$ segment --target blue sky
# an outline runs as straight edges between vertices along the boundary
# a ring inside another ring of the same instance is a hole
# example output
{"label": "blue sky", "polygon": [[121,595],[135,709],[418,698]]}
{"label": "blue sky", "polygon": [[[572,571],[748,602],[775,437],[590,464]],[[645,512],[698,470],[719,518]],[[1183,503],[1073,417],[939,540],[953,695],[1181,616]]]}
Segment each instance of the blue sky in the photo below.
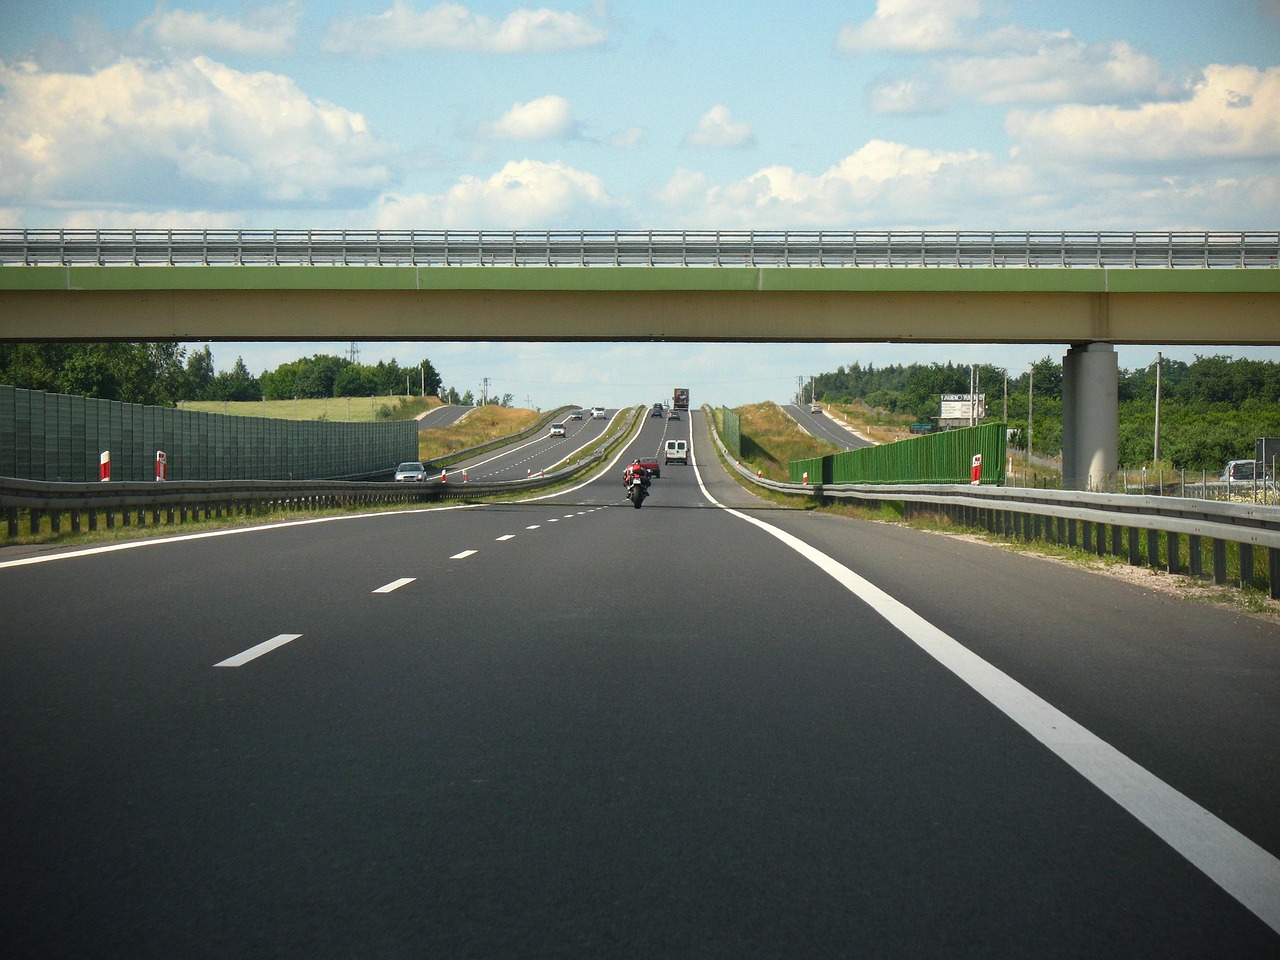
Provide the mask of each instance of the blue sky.
{"label": "blue sky", "polygon": [[[0,1],[0,227],[819,229],[1278,229],[1280,211],[1280,0],[1074,2],[1030,0],[868,0],[837,2],[547,0],[546,6],[485,0],[288,0],[262,3]],[[1017,369],[1064,348],[991,346],[643,344],[386,344],[361,342],[361,361],[431,359],[448,384],[475,391],[486,376],[495,391],[535,405],[647,402],[688,384],[696,399],[733,404],[792,396],[797,378],[850,363],[991,362]],[[242,355],[254,373],[312,352],[344,353],[348,344],[213,344],[220,369]],[[1146,365],[1158,348],[1121,348],[1121,366]],[[1280,351],[1202,349],[1275,359]],[[1196,349],[1172,348],[1165,354],[1190,360]]]}

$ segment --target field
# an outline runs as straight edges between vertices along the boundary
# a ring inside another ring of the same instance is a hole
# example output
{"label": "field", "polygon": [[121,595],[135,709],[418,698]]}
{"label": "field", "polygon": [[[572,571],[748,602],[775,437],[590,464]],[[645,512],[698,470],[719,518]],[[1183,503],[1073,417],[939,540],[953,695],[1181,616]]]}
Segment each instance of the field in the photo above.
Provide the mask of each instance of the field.
{"label": "field", "polygon": [[179,409],[236,416],[255,417],[295,420],[320,420],[350,422],[363,422],[381,419],[410,419],[425,410],[441,405],[439,398],[372,397],[332,398],[238,402],[200,401],[184,401],[179,403]]}

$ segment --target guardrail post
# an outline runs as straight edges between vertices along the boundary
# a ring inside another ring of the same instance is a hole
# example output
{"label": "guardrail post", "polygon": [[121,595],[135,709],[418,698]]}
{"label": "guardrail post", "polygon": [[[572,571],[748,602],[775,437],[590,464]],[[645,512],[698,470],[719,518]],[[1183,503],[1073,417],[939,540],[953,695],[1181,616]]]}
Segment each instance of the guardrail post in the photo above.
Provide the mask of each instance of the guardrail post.
{"label": "guardrail post", "polygon": [[1270,599],[1280,599],[1280,548],[1272,547],[1268,549],[1268,582]]}
{"label": "guardrail post", "polygon": [[114,507],[109,506],[105,508],[105,524],[107,529],[114,529],[115,525],[115,512]]}
{"label": "guardrail post", "polygon": [[1166,533],[1167,559],[1167,568],[1170,573],[1176,574],[1181,572],[1180,557],[1180,539],[1178,534],[1170,531]]}
{"label": "guardrail post", "polygon": [[1215,537],[1212,550],[1213,570],[1213,580],[1216,585],[1224,585],[1227,581],[1226,554],[1226,541]]}
{"label": "guardrail post", "polygon": [[1082,521],[1083,535],[1083,552],[1090,553],[1094,552],[1094,524],[1090,521]]}
{"label": "guardrail post", "polygon": [[1140,566],[1142,562],[1142,555],[1140,535],[1138,528],[1128,528],[1128,561],[1131,566]]}
{"label": "guardrail post", "polygon": [[61,530],[61,511],[56,508],[50,511],[51,530],[53,534],[60,534]]}
{"label": "guardrail post", "polygon": [[1203,579],[1202,541],[1199,535],[1188,535],[1188,552],[1189,572],[1192,577],[1198,579]]}
{"label": "guardrail post", "polygon": [[1077,520],[1073,518],[1067,518],[1067,536],[1068,546],[1075,549],[1079,544]]}
{"label": "guardrail post", "polygon": [[1240,572],[1240,584],[1242,588],[1253,584],[1255,575],[1254,552],[1252,544],[1241,542],[1239,546]]}
{"label": "guardrail post", "polygon": [[99,530],[98,521],[98,509],[95,507],[90,507],[88,511],[88,528],[91,532]]}
{"label": "guardrail post", "polygon": [[1159,568],[1159,554],[1158,531],[1154,529],[1147,529],[1146,534],[1147,560],[1147,565],[1152,568]]}
{"label": "guardrail post", "polygon": [[1111,543],[1110,552],[1113,557],[1123,557],[1123,528],[1118,524],[1111,524]]}
{"label": "guardrail post", "polygon": [[77,533],[81,532],[81,510],[77,508],[70,511],[71,521],[71,529],[72,533]]}

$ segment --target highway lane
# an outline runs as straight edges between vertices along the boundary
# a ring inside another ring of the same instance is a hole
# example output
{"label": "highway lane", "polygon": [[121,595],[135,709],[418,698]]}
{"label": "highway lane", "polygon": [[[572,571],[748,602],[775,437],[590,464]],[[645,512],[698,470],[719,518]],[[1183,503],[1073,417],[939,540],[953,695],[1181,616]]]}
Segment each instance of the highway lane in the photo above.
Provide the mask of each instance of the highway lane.
{"label": "highway lane", "polygon": [[425,413],[419,421],[419,431],[442,428],[456,422],[477,408],[470,406],[466,406],[446,404],[435,408]]}
{"label": "highway lane", "polygon": [[607,432],[617,411],[609,410],[605,419],[592,419],[588,411],[581,420],[563,419],[567,434],[563,437],[551,437],[548,429],[536,435],[463,460],[449,467],[450,474],[466,473],[470,480],[494,482],[518,480],[551,469],[568,460],[573,460],[587,454],[598,439]]}
{"label": "highway lane", "polygon": [[[1277,627],[975,545],[889,527],[780,510],[749,495],[717,468],[701,417],[691,423],[650,420],[628,456],[654,448],[662,430],[693,430],[696,466],[669,465],[639,512],[622,500],[621,460],[598,482],[538,503],[403,513],[199,539],[0,570],[9,633],[0,653],[5,786],[3,924],[18,955],[857,956],[1272,956],[1280,938],[1201,872],[828,575],[756,526],[711,504],[697,478],[717,500],[822,547],[1256,841],[1276,851]],[[281,634],[296,638],[238,668],[213,665]]]}
{"label": "highway lane", "polygon": [[841,421],[825,413],[811,413],[807,404],[803,405],[789,404],[782,408],[807,432],[816,438],[832,444],[842,450],[851,450],[873,445],[871,442],[859,436]]}

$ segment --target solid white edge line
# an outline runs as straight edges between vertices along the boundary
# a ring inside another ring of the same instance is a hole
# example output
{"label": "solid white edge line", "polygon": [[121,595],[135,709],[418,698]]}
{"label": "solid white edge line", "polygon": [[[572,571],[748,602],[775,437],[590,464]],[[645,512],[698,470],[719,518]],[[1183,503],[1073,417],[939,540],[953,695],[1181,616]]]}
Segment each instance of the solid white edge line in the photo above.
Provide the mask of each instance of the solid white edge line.
{"label": "solid white edge line", "polygon": [[280,634],[273,638],[256,645],[234,656],[214,664],[214,667],[224,667],[229,668],[238,667],[255,659],[302,636],[301,634]]}
{"label": "solid white edge line", "polygon": [[888,622],[1058,756],[1272,928],[1280,934],[1280,859],[1181,793],[903,604],[842,564],[792,534],[719,503],[707,489],[695,462],[695,474],[705,498],[722,510],[763,530],[830,575]]}
{"label": "solid white edge line", "polygon": [[372,591],[373,594],[388,594],[402,587],[414,582],[418,578],[400,578],[391,582]]}

